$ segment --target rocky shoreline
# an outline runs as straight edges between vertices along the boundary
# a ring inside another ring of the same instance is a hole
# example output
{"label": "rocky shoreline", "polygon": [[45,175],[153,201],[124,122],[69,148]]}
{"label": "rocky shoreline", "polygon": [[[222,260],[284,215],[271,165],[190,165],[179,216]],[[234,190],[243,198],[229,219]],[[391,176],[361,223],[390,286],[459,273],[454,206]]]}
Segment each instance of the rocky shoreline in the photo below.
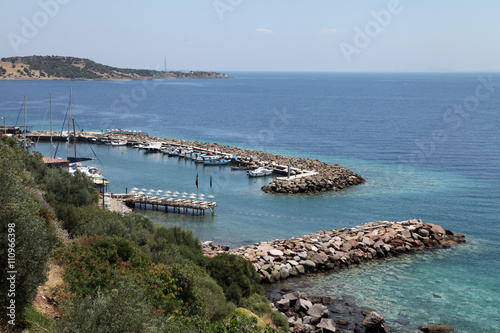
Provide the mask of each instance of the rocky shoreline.
{"label": "rocky shoreline", "polygon": [[[290,332],[297,333],[317,332],[326,333],[375,333],[398,332],[414,332],[417,327],[412,327],[410,322],[405,320],[396,320],[399,326],[396,328],[387,325],[384,317],[373,309],[367,308],[361,308],[356,305],[352,296],[344,295],[338,299],[322,296],[308,296],[305,292],[280,290],[276,293],[266,295],[271,301],[271,305],[274,310],[280,313],[286,318],[290,328]],[[443,324],[431,324],[418,327],[422,332],[433,333],[440,333],[453,332],[455,329]]]}
{"label": "rocky shoreline", "polygon": [[246,246],[231,250],[228,246],[215,245],[210,241],[203,243],[203,251],[208,256],[213,256],[223,253],[229,253],[241,256],[252,262],[260,277],[262,283],[271,284],[285,279],[310,273],[330,271],[349,267],[366,261],[421,251],[427,249],[448,248],[456,244],[465,242],[465,236],[461,234],[456,234],[437,225],[429,223],[424,223],[420,220],[409,220],[398,222],[372,222],[352,228],[336,229],[327,231],[323,230],[313,234],[287,239],[256,243],[251,246]]}
{"label": "rocky shoreline", "polygon": [[305,292],[296,291],[283,292],[281,295],[267,296],[272,299],[271,305],[275,311],[277,311],[286,317],[290,328],[290,332],[299,333],[311,332],[334,333],[357,332],[389,332],[394,330],[384,325],[385,320],[381,315],[372,309],[366,308],[359,308],[353,301],[352,297],[345,295],[340,299],[333,299],[329,297],[319,296],[308,296]]}

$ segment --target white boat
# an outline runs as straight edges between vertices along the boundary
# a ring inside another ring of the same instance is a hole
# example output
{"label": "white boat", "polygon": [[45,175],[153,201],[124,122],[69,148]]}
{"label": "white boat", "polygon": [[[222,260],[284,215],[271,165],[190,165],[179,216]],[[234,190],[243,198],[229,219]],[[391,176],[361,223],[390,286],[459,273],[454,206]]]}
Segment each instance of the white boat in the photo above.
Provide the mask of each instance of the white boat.
{"label": "white boat", "polygon": [[94,181],[94,183],[104,182],[108,181],[106,179],[101,173],[97,167],[91,166],[83,166],[79,163],[69,168],[69,173],[73,174],[77,171],[81,172]]}
{"label": "white boat", "polygon": [[223,158],[211,158],[209,159],[205,159],[204,164],[205,165],[227,165],[229,162],[230,161]]}
{"label": "white boat", "polygon": [[250,177],[262,177],[271,175],[274,172],[272,171],[274,170],[263,167],[259,167],[259,168],[253,170],[249,170],[247,171],[247,175]]}
{"label": "white boat", "polygon": [[160,151],[162,147],[162,143],[158,142],[153,142],[143,146],[145,147],[141,148],[147,153],[149,152],[151,153],[155,153]]}
{"label": "white boat", "polygon": [[127,145],[127,141],[112,141],[109,143],[113,146],[123,146]]}

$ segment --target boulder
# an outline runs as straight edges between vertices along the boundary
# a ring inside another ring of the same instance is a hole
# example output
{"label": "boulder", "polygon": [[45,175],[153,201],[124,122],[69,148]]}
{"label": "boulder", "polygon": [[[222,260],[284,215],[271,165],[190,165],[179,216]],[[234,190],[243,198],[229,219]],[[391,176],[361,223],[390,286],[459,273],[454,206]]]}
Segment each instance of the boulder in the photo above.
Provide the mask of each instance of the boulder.
{"label": "boulder", "polygon": [[298,299],[296,302],[294,309],[296,313],[297,312],[307,313],[308,310],[312,307],[312,303],[310,301],[303,299]]}
{"label": "boulder", "polygon": [[309,260],[305,260],[304,265],[304,266],[307,271],[314,271],[316,267],[316,265],[313,261]]}
{"label": "boulder", "polygon": [[421,325],[420,330],[426,333],[443,333],[452,332],[455,330],[454,329],[446,325],[442,324],[431,324],[429,325],[422,326]]}
{"label": "boulder", "polygon": [[289,299],[284,298],[276,302],[277,307],[280,312],[285,312],[289,310],[290,308],[290,299]]}
{"label": "boulder", "polygon": [[367,315],[363,321],[363,327],[365,327],[365,332],[368,333],[379,333],[386,332],[384,325],[384,318],[378,313],[374,311],[372,311]]}
{"label": "boulder", "polygon": [[423,237],[428,237],[430,233],[427,229],[425,229],[421,228],[418,232],[419,235]]}
{"label": "boulder", "polygon": [[311,306],[311,307],[307,312],[307,313],[312,319],[312,323],[314,324],[318,323],[321,318],[327,318],[329,313],[328,308],[325,306],[321,304],[315,304]]}
{"label": "boulder", "polygon": [[321,329],[321,332],[326,333],[334,333],[339,332],[337,329],[337,328],[333,319],[327,318],[322,318],[320,322],[316,327],[317,328]]}
{"label": "boulder", "polygon": [[282,268],[281,269],[281,279],[285,279],[289,277],[289,274],[290,276],[289,270],[284,267]]}
{"label": "boulder", "polygon": [[283,252],[279,250],[275,249],[271,250],[269,252],[270,255],[278,257],[283,256]]}

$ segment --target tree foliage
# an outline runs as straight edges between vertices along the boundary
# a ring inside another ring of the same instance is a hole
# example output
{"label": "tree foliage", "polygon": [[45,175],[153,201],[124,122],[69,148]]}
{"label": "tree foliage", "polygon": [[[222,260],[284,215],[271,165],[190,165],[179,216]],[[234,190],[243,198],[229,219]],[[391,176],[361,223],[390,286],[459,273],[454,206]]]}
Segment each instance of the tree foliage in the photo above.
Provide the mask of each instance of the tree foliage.
{"label": "tree foliage", "polygon": [[[23,170],[18,168],[20,161],[19,157],[23,152],[9,141],[1,140],[0,145],[0,189],[0,240],[0,266],[3,268],[0,273],[0,324],[8,319],[6,306],[11,304],[11,300],[15,301],[16,323],[20,320],[24,309],[34,298],[38,286],[46,281],[46,275],[50,254],[55,242],[55,234],[42,212],[42,205],[37,197],[39,193],[29,186],[33,185],[31,176]],[[12,285],[9,279],[14,277],[15,281]],[[16,273],[7,273],[12,270]]]}
{"label": "tree foliage", "polygon": [[260,284],[260,278],[252,263],[241,257],[229,254],[222,254],[209,259],[206,267],[207,271],[212,278],[222,287],[226,296],[227,300],[239,305],[242,298],[250,296],[255,293],[259,294],[263,293],[263,288]]}

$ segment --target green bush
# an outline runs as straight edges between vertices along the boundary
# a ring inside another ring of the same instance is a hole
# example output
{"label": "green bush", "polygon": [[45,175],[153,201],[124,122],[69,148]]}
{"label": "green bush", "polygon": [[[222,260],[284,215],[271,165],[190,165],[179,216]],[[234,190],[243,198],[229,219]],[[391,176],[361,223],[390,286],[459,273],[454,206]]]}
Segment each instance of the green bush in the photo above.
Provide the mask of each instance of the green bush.
{"label": "green bush", "polygon": [[[45,282],[50,254],[55,242],[55,233],[53,227],[49,226],[40,211],[41,204],[34,194],[34,189],[30,187],[30,176],[18,168],[19,160],[15,158],[16,150],[3,140],[0,143],[0,188],[0,249],[0,260],[2,269],[0,271],[0,296],[0,325],[11,319],[6,316],[9,311],[6,307],[11,304],[10,300],[15,300],[16,323],[21,320],[24,308],[30,304],[36,294],[37,287]],[[15,271],[15,288],[11,288],[10,279],[12,275],[7,271]],[[3,158],[6,154],[10,158]]]}
{"label": "green bush", "polygon": [[25,325],[29,333],[38,333],[55,332],[55,321],[47,317],[41,313],[35,308],[32,306],[28,306],[25,310],[24,315]]}
{"label": "green bush", "polygon": [[160,312],[168,314],[181,314],[187,307],[182,289],[177,284],[186,286],[192,281],[178,281],[166,266],[153,264],[147,256],[131,241],[115,236],[94,236],[90,237],[84,237],[71,245],[63,254],[58,257],[59,261],[65,268],[64,279],[67,283],[67,290],[77,295],[88,296],[95,296],[99,290],[110,288],[127,279],[132,279],[137,285],[142,287],[145,294],[150,300],[150,304]]}
{"label": "green bush", "polygon": [[184,230],[178,227],[167,228],[163,226],[160,226],[156,228],[153,239],[150,240],[149,247],[153,257],[160,258],[164,256],[166,250],[172,251],[172,245],[174,245],[177,253],[182,257],[191,260],[200,266],[204,266],[207,258],[203,255],[201,242],[196,238],[193,235],[191,231]]}
{"label": "green bush", "polygon": [[214,321],[219,321],[225,318],[236,309],[236,305],[230,302],[226,302],[226,298],[222,289],[217,283],[217,282],[207,275],[197,275],[195,278],[195,285],[201,297],[200,302],[203,307],[203,312],[207,319]]}
{"label": "green bush", "polygon": [[115,236],[110,237],[102,236],[93,236],[88,238],[84,237],[71,245],[66,251],[59,255],[59,261],[65,267],[64,278],[68,285],[69,290],[75,294],[84,296],[93,295],[99,290],[115,284],[123,277],[144,271],[150,264],[149,259],[131,242]]}
{"label": "green bush", "polygon": [[223,289],[226,296],[227,300],[239,305],[242,297],[248,297],[255,293],[262,294],[263,292],[263,288],[260,283],[260,278],[252,263],[241,257],[229,254],[221,254],[208,260],[206,267],[208,273]]}
{"label": "green bush", "polygon": [[272,309],[269,303],[269,301],[264,295],[254,294],[249,297],[242,300],[242,306],[256,314],[260,317],[267,315],[270,317],[274,325],[281,328],[282,330],[287,331],[289,330],[288,322],[286,318],[280,313]]}
{"label": "green bush", "polygon": [[114,289],[108,290],[99,290],[94,297],[82,296],[78,296],[70,302],[66,302],[63,306],[66,311],[66,315],[58,324],[58,332],[71,333],[87,332],[92,333],[109,333],[114,332],[118,333],[127,332],[160,332],[161,323],[161,319],[151,308],[149,301],[143,292],[142,288],[128,281],[122,281]]}

